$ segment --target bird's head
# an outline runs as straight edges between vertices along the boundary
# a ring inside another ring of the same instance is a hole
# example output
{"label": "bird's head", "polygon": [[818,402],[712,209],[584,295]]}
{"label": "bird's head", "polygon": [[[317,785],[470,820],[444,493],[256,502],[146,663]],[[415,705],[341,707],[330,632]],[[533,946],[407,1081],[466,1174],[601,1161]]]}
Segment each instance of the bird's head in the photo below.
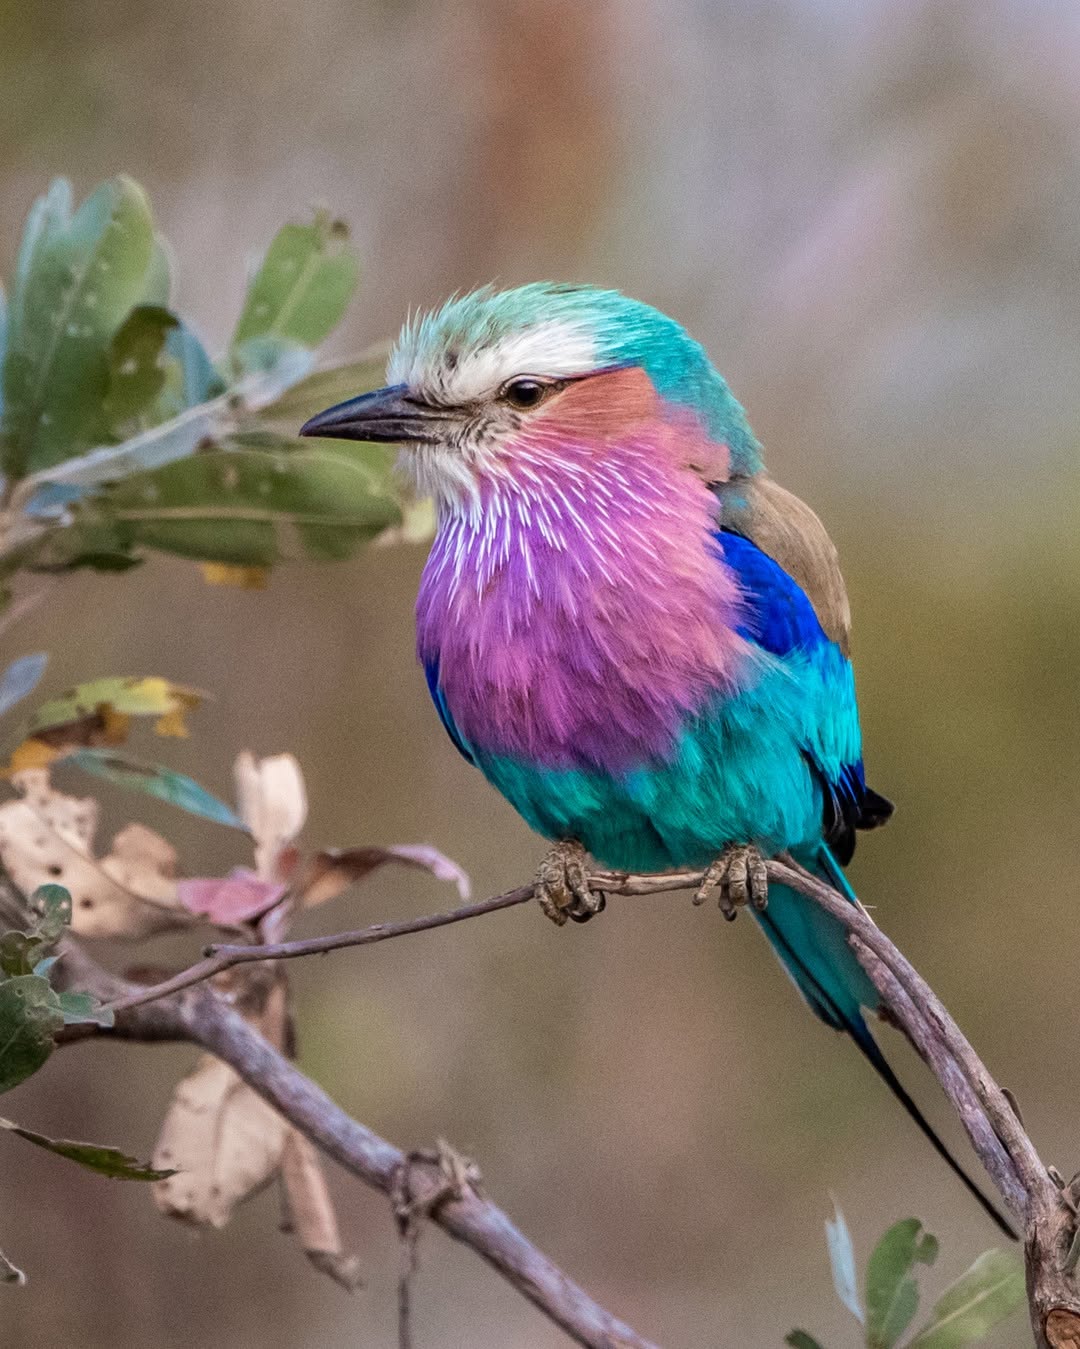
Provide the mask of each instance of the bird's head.
{"label": "bird's head", "polygon": [[304,424],[301,435],[399,443],[406,447],[402,462],[421,488],[445,507],[476,500],[484,478],[514,478],[516,469],[533,479],[571,450],[587,446],[598,454],[636,426],[680,420],[689,456],[704,460],[697,470],[718,479],[760,470],[760,449],[741,408],[699,344],[679,324],[657,310],[615,292],[584,286],[537,283],[504,292],[486,288],[451,300],[437,310],[406,324],[389,359],[388,386],[332,407]]}

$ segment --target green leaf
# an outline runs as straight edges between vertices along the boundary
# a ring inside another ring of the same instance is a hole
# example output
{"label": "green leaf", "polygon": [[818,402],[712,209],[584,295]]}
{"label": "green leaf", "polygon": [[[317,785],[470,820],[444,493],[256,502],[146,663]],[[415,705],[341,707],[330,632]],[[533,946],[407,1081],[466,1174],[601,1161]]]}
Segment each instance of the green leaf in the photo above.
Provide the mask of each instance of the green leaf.
{"label": "green leaf", "polygon": [[317,347],[340,321],[359,279],[359,261],[348,243],[348,228],[321,209],[311,225],[285,225],[274,238],[263,262],[250,282],[245,303],[231,346],[234,356],[247,340],[269,334],[309,347]]}
{"label": "green leaf", "polygon": [[785,1343],[795,1349],[823,1349],[818,1341],[804,1331],[795,1328],[785,1338]]}
{"label": "green leaf", "polygon": [[70,925],[72,916],[72,900],[69,892],[65,887],[54,884],[47,884],[36,888],[29,901],[33,916],[33,931],[50,945],[58,941],[65,928]]}
{"label": "green leaf", "polygon": [[238,346],[233,353],[241,374],[258,376],[258,406],[271,405],[289,389],[310,375],[314,361],[314,354],[312,350],[289,339],[270,334],[249,339]]}
{"label": "green leaf", "polygon": [[108,438],[103,406],[109,379],[108,346],[114,332],[143,294],[155,242],[149,207],[141,188],[122,176],[103,185],[69,218],[69,200],[63,191],[51,196],[31,222],[18,269],[18,321],[10,333],[4,372],[7,466],[13,477],[45,468]]}
{"label": "green leaf", "polygon": [[40,938],[26,932],[12,930],[4,932],[0,938],[0,971],[7,976],[16,976],[41,973],[37,968],[48,945]]}
{"label": "green leaf", "polygon": [[230,827],[244,829],[244,824],[231,808],[190,778],[159,765],[142,763],[111,750],[99,749],[76,749],[58,761],[73,765],[122,787],[147,793],[193,814]]}
{"label": "green leaf", "polygon": [[159,1181],[175,1174],[174,1170],[157,1170],[113,1148],[71,1140],[55,1139],[25,1128],[0,1116],[0,1128],[7,1130],[35,1145],[58,1155],[65,1157],[101,1174],[114,1178],[141,1181]]}
{"label": "green leaf", "polygon": [[167,309],[171,302],[173,261],[171,250],[167,240],[161,234],[155,234],[150,259],[144,281],[143,291],[141,299],[144,305],[158,307]]}
{"label": "green leaf", "polygon": [[0,1282],[13,1283],[19,1286],[24,1286],[28,1280],[25,1273],[11,1262],[0,1250]]}
{"label": "green leaf", "polygon": [[36,200],[29,213],[16,262],[9,312],[9,334],[20,332],[26,316],[28,286],[45,249],[70,222],[72,202],[71,186],[67,180],[58,178],[52,182],[46,194]]}
{"label": "green leaf", "polygon": [[0,400],[6,414],[2,430],[0,466],[8,477],[17,478],[25,471],[23,447],[15,443],[9,424],[7,405],[21,377],[18,362],[10,355],[21,334],[27,309],[28,282],[45,247],[71,219],[71,188],[66,179],[55,179],[47,193],[36,200],[28,215],[16,263],[11,295],[6,315],[4,354]]}
{"label": "green leaf", "polygon": [[385,382],[385,370],[388,353],[387,344],[379,344],[355,360],[316,372],[291,387],[261,411],[259,425],[283,435],[294,436],[302,424],[316,414],[335,404],[382,386]]}
{"label": "green leaf", "polygon": [[115,1020],[115,1015],[111,1009],[104,1006],[91,995],[85,992],[63,991],[57,995],[63,1014],[65,1025],[76,1024],[94,1024],[106,1028],[113,1027]]}
{"label": "green leaf", "polygon": [[178,326],[178,319],[167,310],[156,306],[140,305],[133,310],[114,335],[109,348],[109,383],[104,412],[117,439],[123,439],[126,429],[138,430],[157,402],[165,386],[167,375],[167,341],[169,333]]}
{"label": "green leaf", "polygon": [[339,450],[303,446],[275,449],[253,449],[237,441],[235,448],[204,452],[115,485],[92,504],[101,517],[123,528],[127,548],[144,545],[195,559],[266,567],[284,557],[307,554],[318,559],[348,555],[359,545],[402,518],[386,456],[379,447],[358,444]]}
{"label": "green leaf", "polygon": [[179,322],[166,336],[166,379],[160,402],[161,420],[174,417],[188,409],[217,398],[225,391],[225,384],[215,368],[198,336],[184,322]]}
{"label": "green leaf", "polygon": [[46,979],[31,973],[3,980],[0,984],[0,1093],[8,1091],[40,1069],[51,1054],[54,1046],[54,1037],[63,1024],[63,1014],[56,994]]}
{"label": "green leaf", "polygon": [[[35,736],[77,726],[87,718],[101,713],[103,709],[126,716],[165,718],[178,713],[183,714],[199,705],[205,695],[195,688],[175,683],[160,676],[130,676],[107,676],[81,683],[38,706],[29,720],[28,729]],[[170,733],[168,728],[156,727],[160,733]]]}
{"label": "green leaf", "polygon": [[37,653],[16,659],[0,673],[0,716],[31,693],[42,677],[48,661],[48,655],[44,653]]}
{"label": "green leaf", "polygon": [[978,1341],[1024,1303],[1026,1298],[1024,1272],[1021,1259],[1013,1252],[991,1250],[982,1254],[962,1276],[948,1288],[935,1305],[929,1322],[910,1343],[908,1349],[958,1349]]}
{"label": "green leaf", "polygon": [[849,1231],[842,1212],[834,1200],[834,1218],[825,1222],[826,1233],[830,1262],[835,1289],[841,1302],[861,1323],[865,1319],[858,1295],[854,1253]]}
{"label": "green leaf", "polygon": [[43,958],[59,939],[65,928],[70,924],[72,907],[70,894],[63,886],[46,885],[38,888],[30,898],[30,931],[15,930],[4,932],[0,938],[0,971],[7,976],[44,975],[50,967],[50,962]]}
{"label": "green leaf", "polygon": [[880,1239],[868,1262],[866,1279],[867,1341],[868,1349],[892,1349],[915,1316],[918,1306],[918,1288],[910,1273],[915,1263],[932,1264],[937,1255],[938,1243],[932,1235],[922,1232],[922,1225],[916,1218],[897,1222]]}
{"label": "green leaf", "polygon": [[[99,447],[56,465],[24,481],[14,499],[17,506],[30,492],[36,492],[39,485],[66,485],[85,489],[120,480],[139,472],[153,469],[190,455],[203,443],[217,435],[220,410],[214,402],[196,406],[163,423],[132,436],[121,444]],[[169,397],[168,369],[163,397]]]}

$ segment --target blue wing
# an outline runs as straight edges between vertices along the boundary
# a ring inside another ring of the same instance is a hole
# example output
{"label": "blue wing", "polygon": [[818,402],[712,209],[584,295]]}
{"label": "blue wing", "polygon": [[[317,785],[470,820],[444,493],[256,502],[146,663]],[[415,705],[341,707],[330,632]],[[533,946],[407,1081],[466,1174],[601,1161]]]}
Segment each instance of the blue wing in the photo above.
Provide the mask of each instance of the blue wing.
{"label": "blue wing", "polygon": [[447,706],[443,692],[439,685],[439,664],[436,657],[424,662],[424,669],[430,695],[444,727],[451,740],[467,762],[475,766],[475,758],[458,731]]}
{"label": "blue wing", "polygon": [[780,659],[804,659],[821,677],[822,722],[837,721],[846,727],[841,740],[849,745],[847,754],[834,755],[812,728],[803,750],[823,789],[823,836],[837,858],[845,865],[854,852],[855,829],[874,827],[890,815],[892,805],[866,786],[862,760],[858,753],[857,713],[850,662],[824,631],[806,593],[785,570],[748,538],[724,529],[717,534],[726,564],[735,572],[743,592],[745,609],[738,629],[741,635]]}

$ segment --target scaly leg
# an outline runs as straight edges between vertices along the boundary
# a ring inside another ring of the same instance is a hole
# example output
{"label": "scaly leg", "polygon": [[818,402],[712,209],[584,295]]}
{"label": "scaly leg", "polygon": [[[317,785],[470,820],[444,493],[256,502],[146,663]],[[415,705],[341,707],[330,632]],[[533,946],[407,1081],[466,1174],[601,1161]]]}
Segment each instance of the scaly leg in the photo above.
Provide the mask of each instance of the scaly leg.
{"label": "scaly leg", "polygon": [[604,895],[589,888],[585,849],[576,841],[566,840],[554,844],[540,865],[535,882],[536,895],[545,914],[558,925],[563,925],[568,917],[582,923],[603,910],[606,902]]}
{"label": "scaly leg", "polygon": [[696,905],[704,903],[714,891],[718,891],[718,904],[725,918],[730,921],[736,919],[738,907],[750,904],[760,912],[767,907],[768,881],[764,857],[754,845],[729,845],[708,867],[693,900]]}

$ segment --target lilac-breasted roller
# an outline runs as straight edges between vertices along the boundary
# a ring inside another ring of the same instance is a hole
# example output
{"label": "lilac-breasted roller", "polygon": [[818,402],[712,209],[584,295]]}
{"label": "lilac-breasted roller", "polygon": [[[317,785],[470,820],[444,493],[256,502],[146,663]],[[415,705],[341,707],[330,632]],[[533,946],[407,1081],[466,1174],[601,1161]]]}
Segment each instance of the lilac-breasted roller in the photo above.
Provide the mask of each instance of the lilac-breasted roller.
{"label": "lilac-breasted roller", "polygon": [[701,347],[672,318],[618,293],[584,286],[537,284],[502,292],[484,288],[406,325],[388,363],[388,387],[339,405],[307,422],[302,434],[403,444],[402,464],[436,505],[438,529],[417,597],[418,650],[436,708],[455,745],[554,847],[540,869],[537,888],[549,917],[587,919],[603,902],[587,886],[586,852],[607,867],[638,872],[701,866],[727,914],[747,901],[782,963],[816,1015],[850,1035],[941,1154],[998,1222],[1002,1221],[955,1162],[892,1072],[863,1019],[879,998],[836,921],[803,895],[766,881],[763,858],[787,852],[856,903],[841,869],[852,857],[856,832],[887,821],[893,807],[866,785],[849,641],[849,606],[834,547],[814,512],[770,478],[742,408]]}

